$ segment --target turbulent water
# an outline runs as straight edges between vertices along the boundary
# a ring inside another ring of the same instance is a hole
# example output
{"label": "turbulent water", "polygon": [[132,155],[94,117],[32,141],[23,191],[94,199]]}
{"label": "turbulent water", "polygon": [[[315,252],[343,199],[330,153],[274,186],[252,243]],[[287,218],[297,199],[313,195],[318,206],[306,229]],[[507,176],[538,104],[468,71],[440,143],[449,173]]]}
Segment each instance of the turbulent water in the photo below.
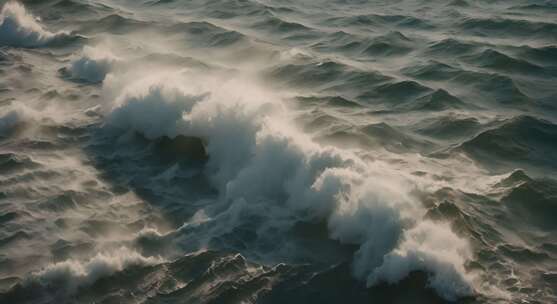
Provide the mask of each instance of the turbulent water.
{"label": "turbulent water", "polygon": [[550,0],[399,0],[395,1],[319,0],[31,0],[1,1],[0,26],[0,303],[557,303],[557,2]]}

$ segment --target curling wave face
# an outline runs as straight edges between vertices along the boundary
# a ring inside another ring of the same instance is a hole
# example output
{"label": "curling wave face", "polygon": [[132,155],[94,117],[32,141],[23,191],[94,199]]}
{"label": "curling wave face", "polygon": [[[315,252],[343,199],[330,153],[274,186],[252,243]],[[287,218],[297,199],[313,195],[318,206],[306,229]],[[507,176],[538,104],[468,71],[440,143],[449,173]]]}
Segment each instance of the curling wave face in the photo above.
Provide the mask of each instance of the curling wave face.
{"label": "curling wave face", "polygon": [[27,14],[26,10],[20,3],[13,1],[9,1],[4,5],[0,14],[0,45],[3,46],[26,47],[40,47],[56,41],[68,38],[68,34],[63,32],[53,33],[44,29],[32,15]]}
{"label": "curling wave face", "polygon": [[552,14],[555,8],[548,4],[521,6],[519,0],[504,3],[405,1],[395,6],[381,2],[319,1],[282,2],[252,1],[53,1],[5,2],[0,17],[0,266],[0,302],[26,303],[71,302],[221,303],[346,302],[363,303],[373,300],[407,303],[478,303],[539,301],[550,304],[555,298],[556,245],[554,215],[557,183],[554,179],[557,128],[554,122],[555,70]]}

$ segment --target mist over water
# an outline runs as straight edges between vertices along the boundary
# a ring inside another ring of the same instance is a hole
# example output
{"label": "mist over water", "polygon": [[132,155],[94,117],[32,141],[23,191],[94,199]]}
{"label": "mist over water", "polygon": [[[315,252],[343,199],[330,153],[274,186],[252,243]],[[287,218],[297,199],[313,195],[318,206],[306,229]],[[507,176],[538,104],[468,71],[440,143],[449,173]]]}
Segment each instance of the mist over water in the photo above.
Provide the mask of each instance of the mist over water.
{"label": "mist over water", "polygon": [[0,1],[0,303],[372,303],[554,303],[557,299],[557,132],[555,100],[557,96],[557,5],[551,1],[415,0],[388,1],[122,0]]}

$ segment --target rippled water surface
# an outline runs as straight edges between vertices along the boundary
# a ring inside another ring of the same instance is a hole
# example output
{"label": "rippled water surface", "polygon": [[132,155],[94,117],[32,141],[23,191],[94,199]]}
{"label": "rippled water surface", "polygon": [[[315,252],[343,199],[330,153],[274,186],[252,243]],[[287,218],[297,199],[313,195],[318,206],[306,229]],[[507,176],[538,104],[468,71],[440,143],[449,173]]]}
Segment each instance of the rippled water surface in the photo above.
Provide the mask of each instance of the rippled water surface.
{"label": "rippled water surface", "polygon": [[0,303],[548,303],[557,302],[557,2],[550,0],[409,0],[387,1],[334,0],[32,0],[1,1],[0,26]]}

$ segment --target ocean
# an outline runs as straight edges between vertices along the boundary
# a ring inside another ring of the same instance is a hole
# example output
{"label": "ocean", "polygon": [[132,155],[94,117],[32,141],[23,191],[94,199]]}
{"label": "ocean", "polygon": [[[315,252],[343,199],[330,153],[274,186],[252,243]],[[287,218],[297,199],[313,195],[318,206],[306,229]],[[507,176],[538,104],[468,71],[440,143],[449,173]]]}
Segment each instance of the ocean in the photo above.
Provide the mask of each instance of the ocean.
{"label": "ocean", "polygon": [[73,0],[0,1],[0,303],[264,303],[557,303],[557,1],[550,0]]}

